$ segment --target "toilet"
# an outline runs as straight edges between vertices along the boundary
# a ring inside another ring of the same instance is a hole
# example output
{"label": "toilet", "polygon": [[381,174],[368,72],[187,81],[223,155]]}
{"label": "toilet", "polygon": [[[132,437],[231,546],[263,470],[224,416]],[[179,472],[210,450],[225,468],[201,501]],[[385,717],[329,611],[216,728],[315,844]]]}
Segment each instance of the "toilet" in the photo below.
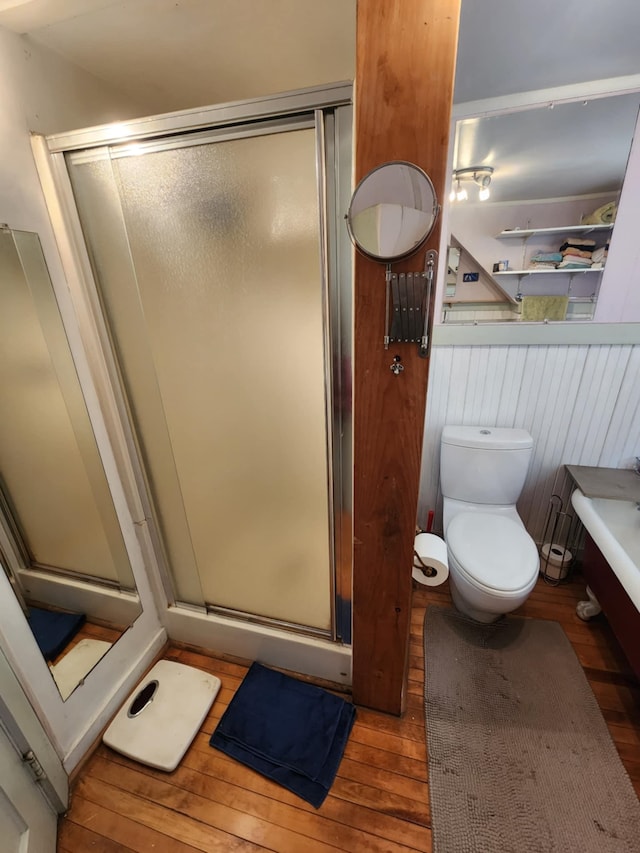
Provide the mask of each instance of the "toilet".
{"label": "toilet", "polygon": [[443,527],[448,555],[450,588],[454,604],[459,611],[479,622],[490,623],[522,605],[536,584],[539,568],[538,550],[517,512],[516,505],[525,481],[533,449],[533,439],[526,430],[490,427],[444,426],[441,441],[441,489],[443,497]]}

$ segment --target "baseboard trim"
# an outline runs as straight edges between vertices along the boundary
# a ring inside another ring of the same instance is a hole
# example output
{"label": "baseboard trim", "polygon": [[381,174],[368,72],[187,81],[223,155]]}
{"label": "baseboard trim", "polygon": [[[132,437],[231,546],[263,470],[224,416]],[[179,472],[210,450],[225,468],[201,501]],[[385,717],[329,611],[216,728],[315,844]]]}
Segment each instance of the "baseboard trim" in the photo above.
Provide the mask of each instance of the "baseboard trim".
{"label": "baseboard trim", "polygon": [[28,599],[39,602],[45,602],[61,609],[83,613],[90,619],[95,619],[108,624],[129,626],[137,619],[141,611],[140,599],[136,593],[125,592],[34,569],[19,571],[20,583]]}
{"label": "baseboard trim", "polygon": [[324,640],[279,630],[269,627],[176,607],[170,607],[163,616],[163,621],[171,641],[189,644],[213,655],[229,655],[249,661],[257,660],[264,664],[346,686],[351,686],[351,648]]}

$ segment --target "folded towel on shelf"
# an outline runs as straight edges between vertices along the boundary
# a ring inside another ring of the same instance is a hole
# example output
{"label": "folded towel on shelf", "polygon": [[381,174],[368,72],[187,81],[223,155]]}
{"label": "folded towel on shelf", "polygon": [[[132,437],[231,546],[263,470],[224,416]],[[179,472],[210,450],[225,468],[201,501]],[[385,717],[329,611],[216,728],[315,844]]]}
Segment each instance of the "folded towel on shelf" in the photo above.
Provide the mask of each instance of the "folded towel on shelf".
{"label": "folded towel on shelf", "polygon": [[583,263],[590,263],[592,259],[592,252],[576,254],[570,253],[564,254],[561,262],[570,261],[568,260]]}
{"label": "folded towel on shelf", "polygon": [[592,239],[567,237],[558,250],[563,253],[567,248],[572,247],[584,250],[585,251],[589,251],[594,249],[596,245],[596,241]]}
{"label": "folded towel on shelf", "polygon": [[557,263],[547,262],[539,262],[531,261],[528,266],[528,269],[533,270],[555,270],[557,266]]}
{"label": "folded towel on shelf", "polygon": [[562,255],[565,256],[570,255],[579,257],[590,258],[592,257],[592,252],[575,247],[571,246],[562,251]]}
{"label": "folded towel on shelf", "polygon": [[561,262],[563,258],[562,253],[558,252],[552,252],[548,253],[540,252],[531,257],[530,263],[557,263]]}
{"label": "folded towel on shelf", "polygon": [[594,264],[603,262],[607,257],[608,251],[607,247],[603,246],[595,250],[592,254],[592,260]]}
{"label": "folded towel on shelf", "polygon": [[557,269],[565,269],[589,269],[592,265],[592,261],[589,259],[573,257],[574,256],[569,256],[557,266]]}
{"label": "folded towel on shelf", "polygon": [[569,254],[563,255],[562,262],[571,261],[588,264],[592,261],[592,253],[590,252],[588,253],[582,253],[578,255],[570,253]]}
{"label": "folded towel on shelf", "polygon": [[581,224],[586,225],[611,224],[615,221],[617,210],[616,202],[612,201],[601,206],[590,214],[582,217],[581,220]]}
{"label": "folded towel on shelf", "polygon": [[522,300],[521,321],[538,322],[546,320],[553,321],[560,321],[565,319],[568,306],[568,296],[553,296],[544,295],[540,296],[524,296]]}

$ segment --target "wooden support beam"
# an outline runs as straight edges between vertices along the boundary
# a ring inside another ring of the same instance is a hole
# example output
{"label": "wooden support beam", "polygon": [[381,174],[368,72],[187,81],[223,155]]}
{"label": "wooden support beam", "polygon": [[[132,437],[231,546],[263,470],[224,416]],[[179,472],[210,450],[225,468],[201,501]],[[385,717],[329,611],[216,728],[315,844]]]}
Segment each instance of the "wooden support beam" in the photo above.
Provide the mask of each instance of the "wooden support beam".
{"label": "wooden support beam", "polygon": [[[354,532],[353,695],[355,703],[395,714],[403,713],[406,678],[412,582],[411,570],[417,506],[428,370],[428,360],[418,358],[416,345],[403,344],[384,350],[385,266],[357,255],[355,269],[354,484]],[[441,203],[444,189],[460,6],[460,0],[358,0],[355,118],[355,175],[357,181],[373,168],[389,160],[407,160],[423,168],[431,178]],[[394,265],[394,271],[422,270],[426,249],[439,247],[439,222],[422,250],[410,260]],[[396,377],[389,369],[395,353],[401,354],[405,372]]]}

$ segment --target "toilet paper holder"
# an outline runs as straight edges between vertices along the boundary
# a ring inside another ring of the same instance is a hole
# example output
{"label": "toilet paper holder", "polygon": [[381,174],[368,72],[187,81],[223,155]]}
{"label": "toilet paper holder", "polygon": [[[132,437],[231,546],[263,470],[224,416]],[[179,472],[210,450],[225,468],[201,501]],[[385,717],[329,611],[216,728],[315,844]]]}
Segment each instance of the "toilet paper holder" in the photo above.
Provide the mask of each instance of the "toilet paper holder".
{"label": "toilet paper holder", "polygon": [[432,566],[426,565],[423,561],[418,551],[414,549],[414,568],[420,568],[423,573],[426,577],[434,577],[437,573],[436,569]]}
{"label": "toilet paper holder", "polygon": [[540,572],[545,582],[553,587],[570,579],[582,531],[582,525],[580,519],[575,515],[568,512],[564,509],[564,503],[560,495],[554,494],[550,497],[549,506],[542,537],[542,543],[539,548],[540,558]]}

